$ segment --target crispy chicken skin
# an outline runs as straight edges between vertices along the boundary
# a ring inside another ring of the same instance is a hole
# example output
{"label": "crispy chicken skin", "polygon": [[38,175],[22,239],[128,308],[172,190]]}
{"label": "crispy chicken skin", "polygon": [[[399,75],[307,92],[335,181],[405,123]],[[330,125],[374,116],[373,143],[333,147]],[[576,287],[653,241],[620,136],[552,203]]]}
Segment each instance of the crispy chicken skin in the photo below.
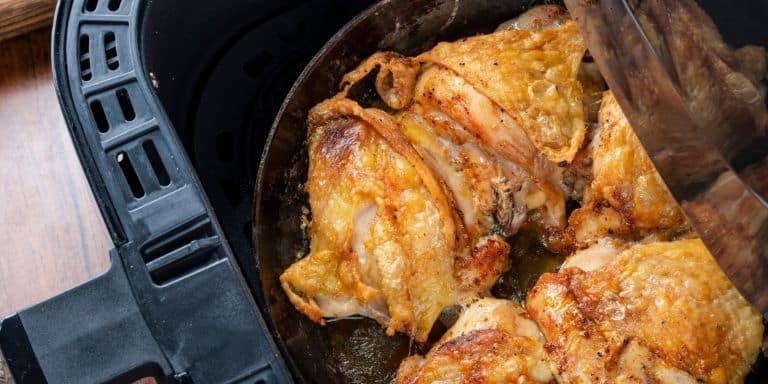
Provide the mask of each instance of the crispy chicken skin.
{"label": "crispy chicken skin", "polygon": [[[371,56],[343,78],[341,93],[313,108],[309,117],[309,170],[307,184],[312,220],[309,232],[311,253],[288,268],[281,276],[282,285],[293,305],[314,321],[323,324],[324,318],[362,315],[374,318],[387,328],[387,333],[404,332],[423,342],[441,310],[450,305],[469,302],[486,293],[506,267],[510,250],[507,241],[525,222],[554,233],[565,228],[565,198],[559,187],[560,170],[553,161],[569,160],[584,138],[581,92],[576,72],[585,47],[573,22],[565,21],[562,25],[536,31],[509,30],[443,44],[413,59],[387,51]],[[375,87],[385,108],[364,108],[347,96],[351,87],[376,69]],[[459,54],[467,56],[467,65],[454,61]]]}
{"label": "crispy chicken skin", "polygon": [[587,186],[584,196],[583,207],[573,212],[568,221],[576,242],[582,246],[590,244],[605,236],[620,237],[635,239],[653,235],[660,239],[667,239],[674,235],[685,231],[686,225],[684,216],[674,197],[670,194],[654,166],[625,117],[612,93],[609,91],[604,93],[599,113],[599,129],[588,151],[592,159],[592,182]]}
{"label": "crispy chicken skin", "polygon": [[699,239],[635,245],[613,257],[603,258],[605,265],[588,267],[589,273],[579,267],[586,259],[570,264],[558,273],[543,275],[528,295],[526,309],[538,324],[547,341],[545,348],[559,382],[572,383],[737,383],[742,381],[755,360],[762,341],[763,329],[761,317],[735,289]]}
{"label": "crispy chicken skin", "polygon": [[582,104],[582,89],[577,77],[582,57],[586,49],[575,22],[568,20],[558,27],[535,30],[501,30],[492,34],[466,38],[453,43],[440,43],[436,47],[420,56],[423,60],[438,64],[456,73],[494,101],[508,113],[533,142],[538,150],[544,154],[553,162],[570,161],[580,147],[584,137],[584,112]]}
{"label": "crispy chicken skin", "polygon": [[397,373],[396,384],[459,383],[554,383],[554,377],[544,358],[543,339],[536,325],[519,304],[506,300],[486,298],[474,303],[464,311],[457,321],[435,345],[426,356],[412,356],[403,361]]}
{"label": "crispy chicken skin", "polygon": [[548,232],[560,231],[565,225],[565,197],[560,187],[562,172],[555,163],[570,161],[583,142],[585,131],[581,88],[578,79],[579,64],[585,51],[584,44],[573,22],[555,17],[564,13],[550,10],[528,20],[523,20],[513,29],[502,29],[492,34],[473,37],[450,43],[442,43],[413,59],[422,62],[422,70],[416,81],[412,104],[399,112],[401,128],[422,156],[445,181],[460,209],[469,231],[484,233],[490,225],[498,227],[504,236],[511,236],[526,221]]}
{"label": "crispy chicken skin", "polygon": [[389,334],[399,331],[413,335],[417,340],[424,340],[443,307],[454,303],[453,255],[461,237],[440,186],[402,138],[388,115],[360,108],[357,104],[346,100],[332,100],[313,108],[309,146],[310,166],[307,186],[313,216],[310,230],[311,246],[309,255],[290,266],[281,276],[281,282],[292,303],[312,320],[323,323],[323,317],[340,317],[360,314],[374,318],[386,326]]}
{"label": "crispy chicken skin", "polygon": [[[564,197],[556,185],[558,169],[538,152],[526,134],[503,109],[453,72],[439,67],[428,66],[417,83],[414,104],[411,110],[401,113],[401,129],[438,174],[442,175],[460,208],[463,201],[469,201],[470,210],[460,209],[468,227],[487,232],[489,225],[499,224],[507,236],[515,233],[532,211],[538,211],[537,224],[544,228],[562,228],[565,223]],[[462,180],[468,187],[463,191],[455,187],[457,180]],[[485,225],[473,221],[485,217]],[[450,170],[462,173],[456,177],[452,177]]]}
{"label": "crispy chicken skin", "polygon": [[[760,316],[732,285],[700,240],[695,239],[677,202],[668,191],[611,92],[607,91],[595,64],[581,62],[586,49],[577,28],[564,9],[549,5],[535,8],[491,33],[443,43],[413,58],[390,52],[375,53],[342,78],[340,93],[312,108],[308,121],[309,172],[306,185],[311,213],[309,253],[285,270],[279,279],[291,303],[313,321],[357,315],[374,318],[390,336],[399,331],[425,343],[435,322],[445,307],[464,307],[456,322],[424,356],[409,356],[398,368],[396,383],[741,383],[758,354],[764,330]],[[523,226],[538,232],[550,251],[571,254],[558,272],[543,274],[526,298],[525,309],[515,302],[487,297],[491,287],[509,264],[510,239]],[[708,21],[693,27],[700,14],[674,17],[690,27],[691,40],[718,53],[706,56],[710,71],[722,75],[741,69],[734,85],[746,84],[747,95],[728,99],[737,105],[752,95],[767,66],[761,47],[730,51]],[[379,99],[366,108],[350,97],[352,87],[371,75]],[[694,218],[711,222],[713,232],[724,218],[714,217],[710,207],[696,207]],[[751,103],[743,109],[746,120],[763,121],[766,114]],[[735,197],[734,215],[751,205],[739,196]],[[566,198],[581,204],[567,217]],[[686,72],[674,63],[682,78],[694,78],[699,72]],[[766,228],[748,227],[744,234],[764,233]],[[727,179],[718,193],[729,195]],[[652,11],[661,3],[652,0],[646,7]],[[661,29],[650,38],[665,38]]]}

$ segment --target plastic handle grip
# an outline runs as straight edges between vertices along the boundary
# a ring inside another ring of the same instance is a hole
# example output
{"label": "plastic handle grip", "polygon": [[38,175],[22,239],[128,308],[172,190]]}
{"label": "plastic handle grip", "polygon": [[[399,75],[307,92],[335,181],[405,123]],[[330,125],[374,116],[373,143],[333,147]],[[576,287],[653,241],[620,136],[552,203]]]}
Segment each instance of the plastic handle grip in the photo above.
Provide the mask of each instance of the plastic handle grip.
{"label": "plastic handle grip", "polygon": [[11,382],[11,374],[17,383],[82,383],[127,382],[150,376],[160,379],[170,376],[172,371],[167,360],[154,339],[144,320],[120,261],[113,251],[111,268],[107,273],[49,300],[22,311],[4,320],[0,329],[0,347],[7,360],[8,372],[0,375],[0,383]]}

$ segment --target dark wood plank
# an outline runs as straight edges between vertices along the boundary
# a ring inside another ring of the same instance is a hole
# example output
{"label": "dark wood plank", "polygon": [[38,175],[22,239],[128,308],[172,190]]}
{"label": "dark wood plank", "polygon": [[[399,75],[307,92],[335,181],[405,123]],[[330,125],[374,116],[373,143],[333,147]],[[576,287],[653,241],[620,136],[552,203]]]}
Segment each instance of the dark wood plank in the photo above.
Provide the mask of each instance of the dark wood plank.
{"label": "dark wood plank", "polygon": [[61,292],[100,274],[108,268],[108,251],[111,246],[106,229],[84,175],[62,117],[54,91],[50,66],[50,33],[47,28],[0,43],[0,247],[0,318]]}
{"label": "dark wood plank", "polygon": [[50,24],[56,1],[54,0],[0,0],[0,41],[11,38]]}

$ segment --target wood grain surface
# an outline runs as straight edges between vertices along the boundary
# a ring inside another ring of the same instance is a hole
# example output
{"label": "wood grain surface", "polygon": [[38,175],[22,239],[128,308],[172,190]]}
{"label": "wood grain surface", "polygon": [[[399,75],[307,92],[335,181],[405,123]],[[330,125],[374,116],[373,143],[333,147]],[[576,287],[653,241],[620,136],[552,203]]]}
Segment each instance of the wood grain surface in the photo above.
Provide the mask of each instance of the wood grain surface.
{"label": "wood grain surface", "polygon": [[[0,319],[23,308],[46,299],[99,275],[109,267],[108,251],[113,246],[76,154],[61,113],[53,86],[50,64],[50,29],[44,28],[0,43]],[[12,380],[0,351],[0,384],[13,384]],[[137,384],[155,384],[155,379],[138,380]],[[4,0],[0,0],[0,11]]]}
{"label": "wood grain surface", "polygon": [[108,268],[108,251],[111,246],[107,231],[86,180],[65,125],[54,91],[50,63],[50,31],[46,28],[0,43],[0,248],[0,318],[54,295],[100,274]]}
{"label": "wood grain surface", "polygon": [[[50,297],[100,274],[109,267],[108,254],[111,243],[69,136],[54,92],[50,62],[50,31],[46,28],[0,43],[0,248],[0,318]],[[10,383],[10,379],[4,369],[0,357],[0,384]]]}
{"label": "wood grain surface", "polygon": [[11,38],[50,24],[51,18],[56,4],[56,0],[0,0],[0,41]]}
{"label": "wood grain surface", "polygon": [[[56,0],[0,0],[0,248],[0,319],[23,308],[60,293],[106,271],[109,265],[108,252],[112,245],[67,131],[54,91],[50,63],[50,24]],[[0,350],[0,384],[14,384],[5,360]],[[142,379],[136,384],[155,384],[155,379]]]}
{"label": "wood grain surface", "polygon": [[6,363],[2,353],[2,351],[0,351],[0,384],[12,384],[12,380],[8,371]]}

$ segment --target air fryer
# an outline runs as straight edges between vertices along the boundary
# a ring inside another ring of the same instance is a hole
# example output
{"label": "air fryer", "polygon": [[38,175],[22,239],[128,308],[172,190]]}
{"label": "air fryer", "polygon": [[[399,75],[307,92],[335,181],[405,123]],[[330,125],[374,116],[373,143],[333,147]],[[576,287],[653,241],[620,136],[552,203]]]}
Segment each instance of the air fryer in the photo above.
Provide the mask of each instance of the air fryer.
{"label": "air fryer", "polygon": [[[382,372],[352,372],[342,369],[332,335],[347,337],[381,331],[370,319],[343,320],[322,328],[293,310],[277,284],[277,274],[306,249],[307,240],[299,229],[301,209],[307,202],[301,186],[306,174],[305,113],[314,104],[336,92],[340,76],[374,51],[388,48],[412,55],[440,41],[488,31],[537,2],[477,0],[391,0],[365,11],[374,1],[351,0],[257,1],[62,0],[58,5],[53,50],[57,90],[77,150],[115,244],[109,273],[2,321],[0,345],[18,382],[129,382],[143,376],[155,376],[160,382],[199,383],[355,382],[370,376],[381,379],[391,373],[410,346],[404,337],[366,339],[380,342],[343,353],[364,353]],[[702,2],[730,43],[768,43],[760,17],[742,15],[768,15],[765,5],[744,0],[742,8],[712,0]],[[341,33],[333,35],[362,11]]]}

